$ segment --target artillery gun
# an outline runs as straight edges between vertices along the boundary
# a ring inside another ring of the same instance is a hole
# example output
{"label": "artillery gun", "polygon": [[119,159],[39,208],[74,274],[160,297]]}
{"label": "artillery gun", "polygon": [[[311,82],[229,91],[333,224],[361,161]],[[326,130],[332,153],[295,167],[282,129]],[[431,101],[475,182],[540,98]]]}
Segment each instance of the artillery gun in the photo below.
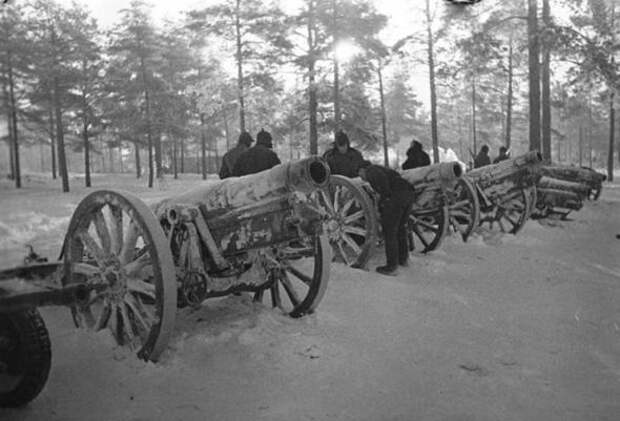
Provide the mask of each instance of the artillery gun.
{"label": "artillery gun", "polygon": [[516,234],[523,226],[529,217],[536,202],[536,184],[540,176],[540,165],[543,157],[537,152],[533,151],[520,156],[468,171],[465,176],[475,184],[477,190],[481,213],[480,224],[488,223],[489,228],[499,227],[500,231]]}
{"label": "artillery gun", "polygon": [[329,168],[321,158],[311,158],[280,165],[260,173],[207,184],[158,203],[152,210],[131,194],[109,190],[94,191],[80,202],[71,219],[64,241],[61,260],[56,262],[32,264],[0,272],[0,406],[21,406],[35,398],[45,384],[50,366],[51,354],[48,333],[36,307],[46,305],[70,306],[76,326],[94,330],[109,329],[117,342],[134,350],[141,359],[156,361],[165,349],[173,330],[177,306],[197,305],[207,298],[245,291],[252,292],[255,301],[262,301],[265,291],[269,291],[272,305],[295,318],[313,312],[322,298],[329,279],[331,252],[327,238],[322,232],[322,219],[307,200],[313,190],[326,186],[329,178]]}
{"label": "artillery gun", "polygon": [[[414,187],[416,198],[409,215],[408,234],[411,245],[415,238],[422,244],[421,252],[429,252],[437,248],[448,231],[449,226],[460,232],[464,241],[478,224],[479,205],[476,190],[470,182],[462,177],[462,169],[456,161],[402,171],[401,175]],[[365,267],[377,242],[379,235],[378,213],[376,194],[369,184],[360,178],[349,178],[338,175],[332,175],[328,186],[314,193],[319,206],[326,215],[325,229],[335,254],[347,265],[355,267]]]}
{"label": "artillery gun", "polygon": [[569,182],[579,183],[587,186],[588,190],[587,198],[590,200],[598,200],[602,191],[602,183],[606,180],[607,176],[587,167],[579,167],[563,165],[545,165],[541,167],[541,175]]}

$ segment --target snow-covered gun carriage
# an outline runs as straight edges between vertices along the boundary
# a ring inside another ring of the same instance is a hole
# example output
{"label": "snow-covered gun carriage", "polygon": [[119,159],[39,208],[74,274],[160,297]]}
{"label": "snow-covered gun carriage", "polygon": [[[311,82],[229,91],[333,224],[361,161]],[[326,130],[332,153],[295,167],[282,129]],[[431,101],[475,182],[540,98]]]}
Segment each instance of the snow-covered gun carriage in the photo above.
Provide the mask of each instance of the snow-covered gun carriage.
{"label": "snow-covered gun carriage", "polygon": [[586,197],[590,200],[597,200],[600,196],[602,189],[602,183],[606,180],[607,176],[587,167],[579,167],[563,165],[545,165],[541,167],[541,174],[544,176],[575,183],[580,183],[588,187],[588,193]]}
{"label": "snow-covered gun carriage", "polygon": [[468,171],[465,176],[475,184],[480,205],[480,224],[488,223],[489,227],[492,228],[497,225],[501,231],[516,234],[523,226],[529,217],[536,202],[536,184],[540,176],[541,155],[534,151],[520,156]]}
{"label": "snow-covered gun carriage", "polygon": [[[479,208],[476,190],[469,180],[462,178],[462,169],[458,163],[450,162],[402,171],[401,175],[414,187],[416,198],[409,217],[409,237],[411,241],[418,240],[423,247],[419,250],[424,253],[437,249],[450,226],[460,233],[465,241],[478,222]],[[379,236],[379,222],[376,194],[369,184],[359,178],[349,178],[338,175],[332,175],[328,186],[316,193],[319,205],[327,215],[325,229],[335,254],[347,265],[357,267],[365,267]]]}
{"label": "snow-covered gun carriage", "polygon": [[156,361],[166,346],[172,334],[177,306],[197,305],[207,298],[245,291],[251,292],[256,301],[261,301],[265,291],[269,291],[272,304],[295,318],[312,312],[323,296],[329,277],[331,251],[327,237],[322,232],[322,217],[308,203],[308,197],[315,189],[325,187],[329,178],[329,168],[321,158],[311,158],[280,165],[261,173],[209,183],[158,203],[152,209],[131,194],[108,190],[94,191],[80,202],[72,217],[65,237],[61,259],[56,262],[32,264],[0,272],[0,406],[20,406],[35,398],[45,383],[49,371],[51,354],[48,333],[36,307],[44,305],[65,305],[70,306],[76,326],[96,330],[109,329],[118,343],[135,350],[140,358]]}

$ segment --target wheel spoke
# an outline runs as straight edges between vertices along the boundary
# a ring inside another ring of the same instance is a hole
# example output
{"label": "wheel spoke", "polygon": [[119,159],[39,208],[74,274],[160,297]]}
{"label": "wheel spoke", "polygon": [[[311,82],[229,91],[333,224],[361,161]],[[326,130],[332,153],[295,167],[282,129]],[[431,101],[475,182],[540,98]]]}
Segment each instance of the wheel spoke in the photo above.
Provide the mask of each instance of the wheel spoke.
{"label": "wheel spoke", "polygon": [[343,228],[344,232],[357,235],[364,237],[366,237],[368,233],[366,232],[368,231],[362,228],[348,225],[345,225]]}
{"label": "wheel spoke", "polygon": [[453,204],[449,206],[450,211],[454,210],[452,209],[457,209],[470,204],[470,201],[466,199],[453,203]]}
{"label": "wheel spoke", "polygon": [[345,218],[344,217],[344,222],[347,224],[351,224],[355,221],[360,219],[364,217],[364,212],[365,211],[361,210],[349,215]]}
{"label": "wheel spoke", "polygon": [[135,340],[135,336],[133,328],[133,324],[130,319],[127,310],[127,306],[124,302],[119,304],[123,330],[126,334],[128,338],[130,345],[133,345]]}
{"label": "wheel spoke", "polygon": [[503,218],[510,222],[512,226],[516,228],[518,225],[518,223],[513,220],[508,214],[504,213]]}
{"label": "wheel spoke", "polygon": [[412,228],[416,235],[424,245],[425,249],[429,247],[429,242],[425,239],[424,235],[420,232],[417,226],[418,225],[413,225]]}
{"label": "wheel spoke", "polygon": [[132,277],[138,276],[141,270],[152,263],[152,258],[151,260],[150,254],[142,254],[131,262],[126,264],[124,267],[127,276]]}
{"label": "wheel spoke", "polygon": [[432,222],[427,221],[423,219],[417,219],[416,225],[418,225],[428,229],[429,230],[433,232],[438,232],[439,230],[439,225]]}
{"label": "wheel spoke", "polygon": [[130,260],[133,255],[136,244],[140,234],[139,228],[136,225],[132,219],[128,227],[127,233],[120,252],[120,261],[123,266]]}
{"label": "wheel spoke", "polygon": [[152,284],[139,279],[133,278],[128,278],[127,281],[127,287],[129,291],[147,296],[151,298],[156,299],[156,293],[155,286]]}
{"label": "wheel spoke", "polygon": [[277,279],[275,280],[274,280],[270,288],[272,302],[272,306],[281,308],[281,302],[279,292],[279,287]]}
{"label": "wheel spoke", "polygon": [[334,213],[338,213],[340,206],[339,200],[340,198],[340,194],[342,190],[342,187],[337,185],[334,191],[334,197],[333,201]]}
{"label": "wheel spoke", "polygon": [[312,278],[298,270],[298,269],[290,265],[285,265],[285,269],[295,276],[307,285],[310,286],[313,282]]}
{"label": "wheel spoke", "polygon": [[107,325],[117,343],[122,345],[122,338],[119,331],[118,318],[118,309],[116,305],[110,305],[110,313]]}
{"label": "wheel spoke", "polygon": [[99,331],[105,328],[109,320],[111,313],[111,303],[106,299],[103,304],[103,308],[102,308],[96,321],[93,327],[94,331]]}
{"label": "wheel spoke", "polygon": [[73,274],[78,274],[83,275],[87,277],[91,277],[97,275],[101,273],[101,269],[97,267],[87,263],[81,262],[75,262],[77,263],[72,263],[71,270]]}
{"label": "wheel spoke", "polygon": [[294,307],[297,307],[301,301],[290,280],[286,272],[282,271],[280,275],[280,280],[290,300]]}
{"label": "wheel spoke", "polygon": [[264,294],[265,289],[261,289],[255,293],[253,300],[255,302],[262,302]]}
{"label": "wheel spoke", "polygon": [[112,253],[117,255],[120,251],[123,243],[123,218],[122,209],[118,207],[110,207],[110,212],[111,220],[110,227],[111,241]]}
{"label": "wheel spoke", "polygon": [[333,215],[335,212],[333,204],[330,197],[324,189],[320,189],[320,193],[327,208],[330,214]]}
{"label": "wheel spoke", "polygon": [[78,237],[87,251],[89,253],[90,253],[100,267],[105,267],[105,253],[88,232],[83,231],[78,234]]}
{"label": "wheel spoke", "polygon": [[340,214],[344,216],[345,215],[346,215],[349,210],[354,203],[357,201],[353,197],[348,200],[345,203],[340,210]]}
{"label": "wheel spoke", "polygon": [[94,218],[93,222],[98,236],[101,242],[101,245],[105,253],[111,253],[111,239],[110,235],[105,218],[101,209],[94,213]]}
{"label": "wheel spoke", "polygon": [[345,264],[345,265],[350,266],[351,263],[343,246],[343,241],[344,240],[340,239],[337,242],[337,248],[338,252],[343,260]]}
{"label": "wheel spoke", "polygon": [[359,246],[357,244],[348,234],[344,233],[342,236],[342,238],[353,250],[356,256],[360,255],[361,254],[361,250]]}
{"label": "wheel spoke", "polygon": [[140,309],[141,306],[133,295],[134,294],[128,293],[130,294],[126,294],[124,298],[125,302],[133,314],[135,318],[143,328],[144,332],[148,332],[151,327],[150,323],[147,323]]}

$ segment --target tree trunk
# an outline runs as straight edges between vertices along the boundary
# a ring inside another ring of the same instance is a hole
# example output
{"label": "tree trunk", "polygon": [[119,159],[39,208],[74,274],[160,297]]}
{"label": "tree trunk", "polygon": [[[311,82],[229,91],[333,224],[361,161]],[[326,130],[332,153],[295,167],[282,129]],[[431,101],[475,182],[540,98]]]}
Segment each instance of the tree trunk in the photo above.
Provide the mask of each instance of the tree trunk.
{"label": "tree trunk", "polygon": [[615,128],[615,119],[614,96],[613,90],[610,95],[609,112],[609,118],[610,122],[609,131],[609,141],[607,171],[607,176],[609,182],[613,181],[614,158]]}
{"label": "tree trunk", "polygon": [[307,36],[308,48],[308,78],[309,118],[309,151],[312,156],[318,154],[318,140],[317,117],[317,108],[318,108],[316,87],[315,80],[315,64],[316,60],[315,53],[315,38],[314,34],[316,33],[315,22],[315,4],[314,0],[309,0]]}
{"label": "tree trunk", "polygon": [[378,63],[377,74],[378,72],[380,100],[381,112],[382,132],[383,140],[384,162],[385,167],[389,167],[388,144],[387,137],[386,116],[386,112],[384,98],[383,82],[382,77],[381,67],[381,63]]}
{"label": "tree trunk", "polygon": [[540,151],[540,88],[539,65],[539,43],[537,13],[537,0],[528,0],[528,51],[529,73],[529,149],[532,151]]}
{"label": "tree trunk", "polygon": [[174,179],[178,179],[177,163],[177,159],[178,149],[176,137],[173,140],[173,155],[172,159],[173,169],[173,175]]}
{"label": "tree trunk", "polygon": [[202,180],[206,180],[207,176],[206,147],[205,121],[204,112],[200,116],[201,143],[201,164]]}
{"label": "tree trunk", "polygon": [[226,143],[226,151],[230,150],[230,135],[227,112],[224,112],[223,115],[224,127]]}
{"label": "tree trunk", "polygon": [[[542,67],[542,125],[542,153],[544,161],[550,163],[552,159],[551,154],[551,117],[550,94],[550,48],[546,40],[542,45],[543,52]],[[542,11],[543,25],[546,31],[551,25],[550,19],[549,0],[543,0]]]}
{"label": "tree trunk", "polygon": [[508,85],[507,100],[506,113],[505,136],[505,145],[508,150],[510,150],[511,144],[511,137],[512,115],[513,87],[513,44],[512,37],[510,37],[509,47],[508,66]]}
{"label": "tree trunk", "polygon": [[147,136],[148,158],[149,177],[148,178],[148,187],[151,188],[153,187],[153,152],[152,154],[153,144],[151,122],[151,116],[149,92],[147,81],[146,73],[146,69],[144,61],[144,57],[140,57],[141,77],[142,75],[143,86],[145,99],[146,125]]}
{"label": "tree trunk", "polygon": [[239,116],[240,132],[245,131],[245,110],[244,105],[243,72],[242,44],[241,39],[240,9],[240,0],[236,0],[235,19],[236,43],[237,81],[239,108]]}
{"label": "tree trunk", "polygon": [[184,138],[181,138],[180,145],[180,171],[183,175],[185,168],[184,168],[185,148],[185,143]]}
{"label": "tree trunk", "polygon": [[580,124],[579,129],[579,135],[578,154],[579,154],[578,159],[579,164],[580,168],[583,164],[582,162],[583,152],[583,144],[584,130],[582,126]]}
{"label": "tree trunk", "polygon": [[123,161],[122,146],[122,142],[123,141],[119,140],[118,150],[119,160],[119,169],[120,173],[122,173],[124,172]]}
{"label": "tree trunk", "polygon": [[136,177],[138,180],[141,176],[141,167],[140,154],[139,145],[137,141],[135,142],[134,143],[135,159],[136,173]]}
{"label": "tree trunk", "polygon": [[56,155],[55,129],[55,123],[53,113],[53,106],[51,105],[53,102],[53,97],[50,93],[51,98],[50,99],[49,115],[50,133],[51,156],[52,178],[55,180],[57,177],[57,169],[56,162],[57,164]]}
{"label": "tree trunk", "polygon": [[332,48],[334,71],[333,99],[334,105],[334,131],[335,133],[340,130],[341,122],[340,99],[339,92],[339,61],[336,52],[337,44],[339,40],[338,30],[337,7],[336,0],[332,0],[332,21],[333,41]]}
{"label": "tree trunk", "polygon": [[475,156],[478,152],[477,145],[477,139],[476,116],[476,85],[475,76],[472,76],[471,104],[472,108],[472,130],[473,152]]}
{"label": "tree trunk", "polygon": [[9,91],[9,96],[12,134],[13,146],[12,148],[13,160],[15,187],[17,188],[21,188],[21,175],[20,160],[18,136],[17,115],[17,105],[16,105],[14,88],[13,71],[10,50],[7,56],[7,67]]}
{"label": "tree trunk", "polygon": [[3,87],[3,91],[4,105],[6,112],[6,118],[8,131],[8,135],[7,146],[9,150],[9,160],[10,170],[9,179],[13,180],[15,172],[14,158],[13,147],[13,134],[11,112],[11,108],[9,102],[9,96],[7,84],[8,78],[6,74],[5,66],[3,66],[2,83]]}
{"label": "tree trunk", "polygon": [[434,163],[438,163],[439,161],[438,139],[437,116],[436,94],[435,83],[434,55],[433,48],[433,39],[431,25],[430,4],[430,0],[426,0],[426,18],[427,28],[428,58],[429,72],[430,94],[431,116],[431,129]]}
{"label": "tree trunk", "polygon": [[83,122],[83,130],[82,130],[84,145],[84,160],[85,182],[85,187],[91,187],[90,161],[90,145],[88,131],[88,124],[86,116],[86,110],[82,110],[84,111]]}
{"label": "tree trunk", "polygon": [[589,98],[588,111],[588,148],[589,152],[588,155],[589,163],[589,167],[592,168],[592,134],[593,119],[592,118],[592,104],[591,97]]}

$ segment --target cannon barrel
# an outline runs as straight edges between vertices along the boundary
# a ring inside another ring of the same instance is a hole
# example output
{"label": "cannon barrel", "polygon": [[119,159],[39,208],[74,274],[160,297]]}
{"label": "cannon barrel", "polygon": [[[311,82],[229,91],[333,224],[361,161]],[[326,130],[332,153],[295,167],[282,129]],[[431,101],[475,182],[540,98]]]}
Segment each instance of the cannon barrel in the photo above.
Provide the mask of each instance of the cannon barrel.
{"label": "cannon barrel", "polygon": [[563,180],[546,176],[542,176],[537,185],[537,189],[550,189],[558,191],[564,191],[576,194],[580,198],[584,198],[588,196],[589,190],[588,186],[581,183],[568,181]]}
{"label": "cannon barrel", "polygon": [[586,168],[562,165],[545,165],[541,167],[542,175],[568,181],[585,183],[589,184],[594,183],[601,183],[607,179],[606,175],[597,172],[590,168]]}
{"label": "cannon barrel", "polygon": [[417,168],[400,171],[401,176],[413,186],[415,192],[414,211],[436,209],[444,205],[445,196],[442,192],[443,189],[450,187],[462,176],[463,172],[461,165],[457,162],[445,162]]}
{"label": "cannon barrel", "polygon": [[294,191],[308,193],[318,188],[324,187],[328,183],[330,172],[328,165],[322,158],[315,156],[278,165],[268,170],[240,177],[232,177],[220,181],[209,183],[164,200],[155,207],[155,213],[159,214],[162,208],[169,208],[173,204],[203,206],[206,211],[229,210],[283,196]]}
{"label": "cannon barrel", "polygon": [[525,154],[490,165],[468,171],[465,175],[472,179],[481,189],[486,189],[494,185],[501,184],[508,182],[520,188],[528,187],[534,185],[540,177],[539,169],[542,161],[542,157],[539,152],[532,151]]}

